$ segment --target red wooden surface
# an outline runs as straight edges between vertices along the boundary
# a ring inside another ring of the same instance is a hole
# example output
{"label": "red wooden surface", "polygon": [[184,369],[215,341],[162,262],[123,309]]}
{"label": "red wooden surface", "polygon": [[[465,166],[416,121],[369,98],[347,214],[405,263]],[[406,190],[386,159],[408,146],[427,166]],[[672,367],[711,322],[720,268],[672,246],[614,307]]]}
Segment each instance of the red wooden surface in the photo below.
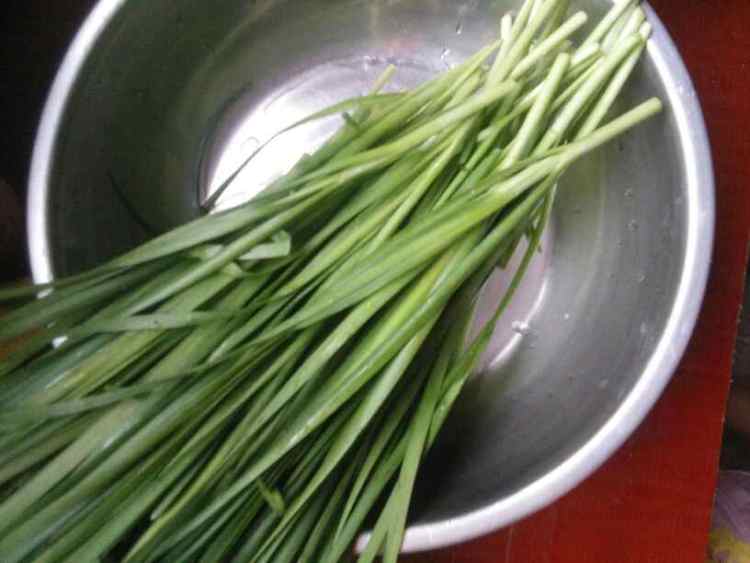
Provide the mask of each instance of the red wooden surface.
{"label": "red wooden surface", "polygon": [[688,351],[672,383],[648,419],[622,449],[590,479],[555,504],[516,525],[479,540],[449,549],[405,558],[410,563],[704,563],[712,502],[716,479],[724,409],[729,384],[737,317],[743,294],[750,222],[750,0],[651,0],[654,7],[673,36],[692,75],[703,105],[713,149],[717,183],[718,223],[712,275],[702,315]]}

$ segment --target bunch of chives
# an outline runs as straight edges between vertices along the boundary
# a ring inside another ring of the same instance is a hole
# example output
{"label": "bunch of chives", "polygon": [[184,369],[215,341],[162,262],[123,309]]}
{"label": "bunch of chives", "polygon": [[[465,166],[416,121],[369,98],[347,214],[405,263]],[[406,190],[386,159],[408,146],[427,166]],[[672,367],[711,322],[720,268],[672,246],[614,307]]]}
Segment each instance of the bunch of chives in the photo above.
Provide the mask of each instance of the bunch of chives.
{"label": "bunch of chives", "polygon": [[[328,142],[251,201],[231,210],[208,215],[160,236],[88,272],[47,285],[1,291],[2,300],[27,301],[1,320],[0,342],[29,334],[21,347],[0,362],[0,560],[6,563],[115,560],[131,562],[171,561],[332,562],[352,557],[352,545],[375,506],[374,527],[358,560],[396,562],[403,539],[411,496],[419,467],[471,373],[537,249],[552,208],[560,175],[575,161],[662,109],[655,98],[602,125],[644,49],[650,29],[636,0],[620,0],[577,47],[571,40],[588,19],[582,11],[568,18],[568,0],[527,0],[516,16],[502,18],[500,38],[460,65],[409,92],[380,93],[394,69],[389,69],[369,95],[343,102],[300,122],[343,113],[344,125]],[[467,336],[478,294],[494,268],[503,266],[526,238],[526,250],[490,323],[467,345]]]}

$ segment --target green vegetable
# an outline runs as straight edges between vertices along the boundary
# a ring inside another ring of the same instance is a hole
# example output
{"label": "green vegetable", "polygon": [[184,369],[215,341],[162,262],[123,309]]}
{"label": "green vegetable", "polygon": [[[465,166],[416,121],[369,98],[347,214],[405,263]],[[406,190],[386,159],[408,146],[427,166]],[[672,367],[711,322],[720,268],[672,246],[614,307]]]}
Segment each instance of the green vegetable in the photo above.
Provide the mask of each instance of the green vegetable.
{"label": "green vegetable", "polygon": [[[387,563],[398,559],[420,466],[537,251],[554,204],[558,180],[572,163],[661,110],[654,98],[602,126],[641,55],[651,30],[635,0],[619,1],[577,48],[570,39],[588,20],[582,11],[567,19],[568,0],[527,0],[515,18],[507,14],[500,22],[501,37],[459,66],[409,92],[379,93],[395,70],[390,67],[368,96],[346,100],[291,126],[296,128],[323,117],[342,114],[343,127],[320,149],[304,158],[262,194],[237,208],[201,217],[78,276],[31,288],[1,290],[0,300],[27,302],[2,319],[0,342],[35,331],[21,348],[0,362],[0,545],[0,561],[172,561],[331,562],[346,557],[369,512],[383,500],[361,562],[372,561],[381,551]],[[476,299],[497,264],[506,265],[525,237],[528,241],[509,288],[486,327],[467,344]],[[212,209],[240,170],[206,202]],[[281,143],[290,126],[268,141]],[[240,168],[250,166],[266,142]]]}

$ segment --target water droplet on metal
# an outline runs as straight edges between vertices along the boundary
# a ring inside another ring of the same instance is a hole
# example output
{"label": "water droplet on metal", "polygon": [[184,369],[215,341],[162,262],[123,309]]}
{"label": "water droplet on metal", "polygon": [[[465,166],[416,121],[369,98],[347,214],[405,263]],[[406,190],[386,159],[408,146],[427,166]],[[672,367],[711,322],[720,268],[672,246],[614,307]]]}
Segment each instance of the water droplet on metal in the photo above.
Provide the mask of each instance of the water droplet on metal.
{"label": "water droplet on metal", "polygon": [[634,232],[638,230],[639,226],[638,222],[635,220],[631,220],[628,224],[628,229],[632,232]]}
{"label": "water droplet on metal", "polygon": [[530,328],[527,323],[518,321],[514,321],[512,324],[513,331],[520,335],[525,336],[530,333]]}
{"label": "water droplet on metal", "polygon": [[244,149],[252,149],[256,148],[261,144],[259,140],[255,137],[254,136],[250,136],[241,143],[241,147]]}
{"label": "water droplet on metal", "polygon": [[627,199],[631,199],[633,198],[635,193],[633,189],[627,189],[624,193],[625,198]]}
{"label": "water droplet on metal", "polygon": [[377,64],[378,61],[376,57],[370,56],[368,55],[363,57],[363,62],[362,64],[363,68],[366,72],[371,70],[373,66]]}
{"label": "water droplet on metal", "polygon": [[461,35],[463,31],[463,22],[461,21],[459,21],[456,26],[455,31],[455,32],[457,35]]}
{"label": "water droplet on metal", "polygon": [[646,275],[644,273],[640,273],[637,277],[637,280],[639,284],[643,283],[646,279]]}
{"label": "water droplet on metal", "polygon": [[563,318],[567,321],[571,319],[571,317],[570,313],[565,313]]}

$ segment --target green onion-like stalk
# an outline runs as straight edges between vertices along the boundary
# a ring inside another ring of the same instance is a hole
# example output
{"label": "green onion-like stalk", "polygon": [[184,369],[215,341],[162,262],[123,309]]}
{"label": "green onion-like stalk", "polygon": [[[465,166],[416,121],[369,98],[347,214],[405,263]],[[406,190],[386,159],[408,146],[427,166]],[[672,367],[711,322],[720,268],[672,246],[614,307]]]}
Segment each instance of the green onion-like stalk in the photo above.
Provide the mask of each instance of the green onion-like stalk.
{"label": "green onion-like stalk", "polygon": [[[268,142],[282,143],[286,132],[320,118],[343,115],[343,128],[317,151],[305,157],[255,199],[233,209],[203,216],[82,274],[41,286],[0,290],[0,299],[19,304],[0,324],[0,342],[29,335],[0,365],[0,562],[152,561],[335,562],[347,557],[372,510],[374,526],[359,561],[395,563],[402,544],[419,467],[472,373],[539,247],[565,171],[571,164],[661,110],[654,98],[613,119],[608,117],[643,53],[651,29],[635,0],[620,0],[579,45],[573,40],[588,18],[582,11],[567,18],[568,0],[526,0],[517,14],[502,17],[499,38],[459,65],[410,92],[380,93],[396,69],[390,67],[368,95],[344,101],[286,128],[254,152],[205,204],[210,210]],[[524,254],[491,320],[474,339],[468,340],[474,307],[488,277],[517,251]]]}

